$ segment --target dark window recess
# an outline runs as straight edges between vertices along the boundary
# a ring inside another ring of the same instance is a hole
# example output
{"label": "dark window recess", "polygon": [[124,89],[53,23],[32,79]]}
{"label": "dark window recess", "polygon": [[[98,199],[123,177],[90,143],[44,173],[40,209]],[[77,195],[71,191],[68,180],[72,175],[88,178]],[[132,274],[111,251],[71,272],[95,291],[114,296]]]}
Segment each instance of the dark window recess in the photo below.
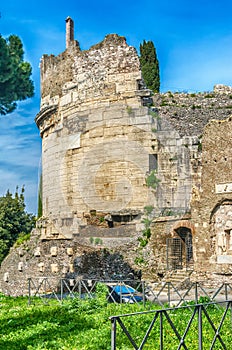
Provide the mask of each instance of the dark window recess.
{"label": "dark window recess", "polygon": [[157,121],[157,131],[161,131],[162,127],[161,120],[161,118],[158,118]]}
{"label": "dark window recess", "polygon": [[158,165],[157,160],[157,154],[149,154],[149,172],[153,170],[157,170]]}
{"label": "dark window recess", "polygon": [[122,215],[118,214],[120,215],[112,215],[112,218],[114,222],[122,223],[129,222],[130,222],[138,216],[139,215],[134,215],[130,214],[126,215],[125,213],[125,215],[121,214]]}

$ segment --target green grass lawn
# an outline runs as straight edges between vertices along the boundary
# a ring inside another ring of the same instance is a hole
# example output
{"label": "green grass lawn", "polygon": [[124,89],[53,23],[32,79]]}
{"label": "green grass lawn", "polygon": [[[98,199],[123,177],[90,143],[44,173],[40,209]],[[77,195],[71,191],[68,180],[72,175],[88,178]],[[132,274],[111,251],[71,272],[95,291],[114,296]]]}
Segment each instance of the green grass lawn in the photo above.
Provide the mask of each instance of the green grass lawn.
{"label": "green grass lawn", "polygon": [[[25,296],[16,298],[0,295],[0,349],[5,350],[45,350],[49,349],[70,350],[89,350],[93,349],[98,350],[110,350],[111,346],[111,323],[109,319],[110,316],[145,310],[142,305],[128,304],[117,305],[113,304],[106,304],[105,293],[98,293],[97,298],[88,300],[72,299],[67,299],[60,304],[54,300],[50,300],[47,305],[42,302],[38,299],[35,299],[33,305],[28,305],[28,300]],[[140,343],[154,315],[155,314],[137,315],[123,319],[123,320],[136,341]],[[188,308],[177,310],[169,311],[170,317],[182,335],[192,313]],[[178,346],[178,342],[173,331],[164,317],[164,331],[163,335],[164,343],[164,349],[175,350]],[[231,310],[227,315],[221,331],[222,336],[228,350],[232,349],[232,335]],[[190,350],[198,349],[197,331],[198,327],[197,322],[197,318],[195,318],[186,339],[186,344]],[[159,320],[157,320],[147,342],[143,349],[159,349]],[[213,339],[214,333],[208,322],[203,317],[203,339],[204,349],[209,349],[209,341]],[[133,348],[128,341],[118,326],[117,341],[117,350],[128,350]],[[218,309],[214,307],[210,307],[208,311],[212,320],[214,321],[217,328],[225,309]],[[223,349],[218,340],[214,349]]]}

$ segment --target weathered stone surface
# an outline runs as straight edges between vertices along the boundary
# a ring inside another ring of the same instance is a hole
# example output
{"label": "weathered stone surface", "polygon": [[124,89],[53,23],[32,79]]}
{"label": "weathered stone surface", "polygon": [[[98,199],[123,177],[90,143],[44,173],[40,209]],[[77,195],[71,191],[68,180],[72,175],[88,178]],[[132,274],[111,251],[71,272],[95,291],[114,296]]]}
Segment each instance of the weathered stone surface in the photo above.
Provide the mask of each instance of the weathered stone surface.
{"label": "weathered stone surface", "polygon": [[[222,121],[216,120],[212,120],[205,128],[202,139],[202,165],[201,190],[197,199],[192,201],[192,219],[196,225],[195,250],[196,254],[195,267],[197,271],[201,270],[206,272],[209,278],[214,273],[220,274],[225,272],[228,276],[232,274],[231,254],[232,242],[232,194],[229,187],[232,180],[230,168],[232,163],[231,152],[232,144],[231,140],[232,124],[232,118],[230,117]],[[217,191],[221,184],[223,184],[224,191]],[[204,255],[201,254],[200,247],[205,247]]]}

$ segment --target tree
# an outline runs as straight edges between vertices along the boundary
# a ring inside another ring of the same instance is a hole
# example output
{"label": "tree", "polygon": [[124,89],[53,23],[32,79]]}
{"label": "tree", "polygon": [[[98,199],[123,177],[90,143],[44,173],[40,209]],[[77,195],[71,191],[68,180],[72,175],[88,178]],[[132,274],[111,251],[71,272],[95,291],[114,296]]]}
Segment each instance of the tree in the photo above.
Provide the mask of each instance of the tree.
{"label": "tree", "polygon": [[140,62],[142,74],[144,80],[147,87],[148,88],[154,92],[159,92],[160,90],[160,81],[159,64],[158,59],[156,54],[156,50],[152,41],[147,41],[146,43],[145,39],[141,45],[140,43]]}
{"label": "tree", "polygon": [[35,224],[35,218],[32,214],[28,214],[25,210],[24,193],[24,188],[22,188],[20,195],[17,188],[14,197],[8,190],[5,196],[0,197],[0,264],[8,253],[10,249],[16,241],[18,237],[22,237],[22,236],[30,233]]}
{"label": "tree", "polygon": [[24,61],[23,58],[24,56],[23,45],[19,37],[14,35],[9,36],[9,39],[4,39],[0,34],[0,114],[5,115],[15,110],[17,106],[17,101],[21,101],[33,96],[34,94],[34,84],[30,78],[32,71],[30,63]]}

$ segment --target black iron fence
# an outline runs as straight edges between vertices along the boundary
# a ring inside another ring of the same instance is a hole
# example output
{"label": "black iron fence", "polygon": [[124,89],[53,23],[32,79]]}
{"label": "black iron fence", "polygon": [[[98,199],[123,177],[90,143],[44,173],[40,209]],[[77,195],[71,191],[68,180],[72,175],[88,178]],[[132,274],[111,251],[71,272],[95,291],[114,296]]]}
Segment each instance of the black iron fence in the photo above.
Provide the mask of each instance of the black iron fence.
{"label": "black iron fence", "polygon": [[145,282],[140,280],[96,280],[90,279],[86,280],[64,279],[65,278],[58,279],[47,277],[41,278],[28,278],[28,303],[30,304],[35,301],[35,298],[42,300],[46,303],[50,299],[54,299],[61,302],[68,297],[71,298],[93,298],[95,295],[97,283],[103,283],[107,286],[108,290],[107,298],[109,302],[120,303],[138,303],[143,302],[144,305],[146,300]]}
{"label": "black iron fence", "polygon": [[146,288],[146,298],[150,300],[151,302],[156,303],[163,307],[167,304],[178,307],[187,302],[193,301],[197,304],[200,298],[204,298],[209,301],[214,302],[218,302],[226,300],[232,300],[232,283],[223,283],[217,287],[213,287],[205,286],[205,283],[201,282],[195,282],[189,283],[188,287],[184,289],[180,289],[171,282],[165,282],[162,286],[157,289],[155,293],[151,288]]}
{"label": "black iron fence", "polygon": [[153,303],[160,305],[163,309],[169,306],[180,306],[184,303],[191,301],[193,301],[197,304],[200,298],[211,302],[232,300],[232,284],[228,283],[224,283],[216,288],[205,287],[203,283],[201,282],[190,283],[188,287],[181,290],[171,282],[167,282],[155,290],[145,282],[140,280],[102,280],[84,279],[80,280],[60,278],[42,277],[44,278],[28,278],[28,303],[30,304],[35,297],[36,297],[46,302],[50,299],[54,299],[61,303],[64,298],[70,297],[71,298],[93,297],[94,295],[97,283],[103,283],[107,285],[108,289],[108,300],[117,303],[131,302],[138,303],[143,302],[144,305],[149,300],[151,307]]}
{"label": "black iron fence", "polygon": [[[188,350],[199,349],[197,350],[221,349],[230,350],[232,342],[232,301],[226,301],[216,304],[221,306],[221,313],[219,319],[215,320],[212,316],[210,311],[214,310],[216,303],[212,303],[191,305],[174,308],[156,310],[113,316],[110,319],[112,325],[111,332],[111,350],[116,350],[117,344],[122,336],[126,337],[126,343],[123,348],[141,350],[146,346],[146,349],[161,349],[183,349]],[[144,330],[138,328],[139,323],[141,325],[146,322],[138,322],[141,317],[150,318],[148,326],[144,331],[144,335],[139,340],[137,335]],[[176,322],[175,314],[181,312],[182,319],[184,319],[184,326],[180,327]],[[167,330],[171,335],[167,336]],[[191,331],[191,339],[188,338]],[[136,318],[136,321],[131,319]]]}

